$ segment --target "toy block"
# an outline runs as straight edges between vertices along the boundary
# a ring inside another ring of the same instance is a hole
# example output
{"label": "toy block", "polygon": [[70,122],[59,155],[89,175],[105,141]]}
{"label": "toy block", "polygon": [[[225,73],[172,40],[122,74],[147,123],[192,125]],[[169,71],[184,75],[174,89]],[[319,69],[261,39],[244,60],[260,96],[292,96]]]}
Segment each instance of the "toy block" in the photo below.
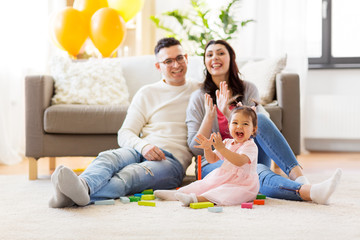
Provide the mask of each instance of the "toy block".
{"label": "toy block", "polygon": [[214,207],[214,203],[208,202],[201,202],[197,203],[190,203],[190,208],[197,209],[212,207]]}
{"label": "toy block", "polygon": [[105,200],[95,201],[94,204],[97,205],[113,205],[115,204],[115,200],[113,199],[107,199],[109,200]]}
{"label": "toy block", "polygon": [[253,203],[256,205],[265,205],[265,200],[261,199],[255,199]]}
{"label": "toy block", "polygon": [[266,199],[266,196],[262,194],[258,194],[256,198],[257,199]]}
{"label": "toy block", "polygon": [[137,193],[133,195],[136,197],[140,197],[141,198],[143,194],[141,193]]}
{"label": "toy block", "polygon": [[141,200],[154,200],[155,198],[155,196],[153,195],[149,195],[145,194],[147,195],[142,195],[141,198]]}
{"label": "toy block", "polygon": [[132,196],[129,197],[131,203],[132,202],[136,202],[140,201],[140,197]]}
{"label": "toy block", "polygon": [[120,201],[125,204],[130,203],[130,199],[127,197],[120,197]]}
{"label": "toy block", "polygon": [[147,189],[143,191],[142,190],[142,194],[147,194],[152,195],[153,193],[153,189]]}
{"label": "toy block", "polygon": [[208,210],[209,212],[218,213],[223,211],[223,208],[221,207],[208,207]]}
{"label": "toy block", "polygon": [[143,201],[138,201],[138,205],[146,206],[150,206],[155,207],[156,205],[156,203],[155,202]]}
{"label": "toy block", "polygon": [[202,179],[201,172],[202,168],[201,163],[201,155],[198,155],[197,158],[197,164],[198,178],[197,180],[201,180]]}
{"label": "toy block", "polygon": [[245,208],[252,209],[253,205],[253,203],[242,203],[241,206],[241,208]]}

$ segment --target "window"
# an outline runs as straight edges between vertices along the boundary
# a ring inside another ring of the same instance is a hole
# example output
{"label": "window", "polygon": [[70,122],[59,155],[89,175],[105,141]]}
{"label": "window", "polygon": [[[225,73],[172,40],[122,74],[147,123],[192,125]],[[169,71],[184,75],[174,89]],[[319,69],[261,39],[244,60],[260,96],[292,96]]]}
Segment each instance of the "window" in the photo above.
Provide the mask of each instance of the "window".
{"label": "window", "polygon": [[327,69],[332,68],[360,68],[360,16],[357,11],[360,7],[360,1],[356,0],[313,0],[308,1],[307,32],[307,52],[309,59],[309,68],[323,68]]}

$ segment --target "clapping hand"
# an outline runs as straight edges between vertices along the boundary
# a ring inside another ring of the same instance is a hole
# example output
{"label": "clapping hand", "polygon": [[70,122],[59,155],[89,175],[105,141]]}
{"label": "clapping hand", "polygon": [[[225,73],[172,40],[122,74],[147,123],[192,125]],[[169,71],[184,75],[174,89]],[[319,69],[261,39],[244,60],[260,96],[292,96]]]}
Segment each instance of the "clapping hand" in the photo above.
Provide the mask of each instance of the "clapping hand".
{"label": "clapping hand", "polygon": [[224,148],[225,148],[225,144],[224,144],[221,136],[219,132],[217,133],[212,133],[211,136],[212,144],[215,148],[215,149],[219,151],[220,150]]}
{"label": "clapping hand", "polygon": [[193,147],[198,148],[200,148],[205,150],[206,149],[211,149],[212,143],[212,138],[208,139],[204,136],[202,134],[198,134],[196,139],[194,140],[200,145],[196,145]]}
{"label": "clapping hand", "polygon": [[210,120],[213,120],[216,116],[216,105],[213,104],[213,100],[209,94],[205,93],[204,97],[205,105],[205,118],[210,118]]}
{"label": "clapping hand", "polygon": [[230,91],[228,90],[228,86],[226,82],[225,81],[221,81],[223,82],[220,82],[219,90],[216,90],[216,99],[217,105],[220,111],[227,117],[231,116],[230,115],[230,112],[228,104],[230,95]]}

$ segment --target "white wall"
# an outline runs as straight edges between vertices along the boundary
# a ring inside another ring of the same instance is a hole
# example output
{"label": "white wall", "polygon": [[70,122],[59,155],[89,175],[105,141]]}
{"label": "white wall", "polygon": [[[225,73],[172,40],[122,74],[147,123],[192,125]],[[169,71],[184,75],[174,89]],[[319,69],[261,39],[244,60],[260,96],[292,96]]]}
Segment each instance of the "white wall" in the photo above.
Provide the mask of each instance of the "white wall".
{"label": "white wall", "polygon": [[360,151],[360,69],[330,69],[328,70],[309,70],[308,75],[305,95],[303,132],[305,136],[305,148],[310,150],[329,151]]}

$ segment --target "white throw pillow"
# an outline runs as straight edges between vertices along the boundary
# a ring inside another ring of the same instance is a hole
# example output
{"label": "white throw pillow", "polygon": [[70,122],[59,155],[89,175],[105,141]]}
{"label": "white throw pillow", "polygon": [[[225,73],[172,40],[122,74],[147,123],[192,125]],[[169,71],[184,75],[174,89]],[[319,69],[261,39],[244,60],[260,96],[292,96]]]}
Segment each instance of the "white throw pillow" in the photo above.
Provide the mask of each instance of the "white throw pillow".
{"label": "white throw pillow", "polygon": [[261,102],[262,106],[272,102],[274,98],[275,92],[275,82],[276,74],[281,72],[285,68],[286,64],[286,56],[281,57],[265,59],[264,60],[256,61],[249,62],[240,68],[240,73],[242,74],[242,78],[247,81],[254,83],[258,87]]}
{"label": "white throw pillow", "polygon": [[55,94],[52,99],[52,104],[78,104],[101,105],[120,105],[129,104],[129,94],[125,79],[124,79],[119,59],[113,58],[96,59],[92,58],[88,60],[72,61],[71,59],[58,56],[53,59],[50,68],[50,74],[55,78]]}

